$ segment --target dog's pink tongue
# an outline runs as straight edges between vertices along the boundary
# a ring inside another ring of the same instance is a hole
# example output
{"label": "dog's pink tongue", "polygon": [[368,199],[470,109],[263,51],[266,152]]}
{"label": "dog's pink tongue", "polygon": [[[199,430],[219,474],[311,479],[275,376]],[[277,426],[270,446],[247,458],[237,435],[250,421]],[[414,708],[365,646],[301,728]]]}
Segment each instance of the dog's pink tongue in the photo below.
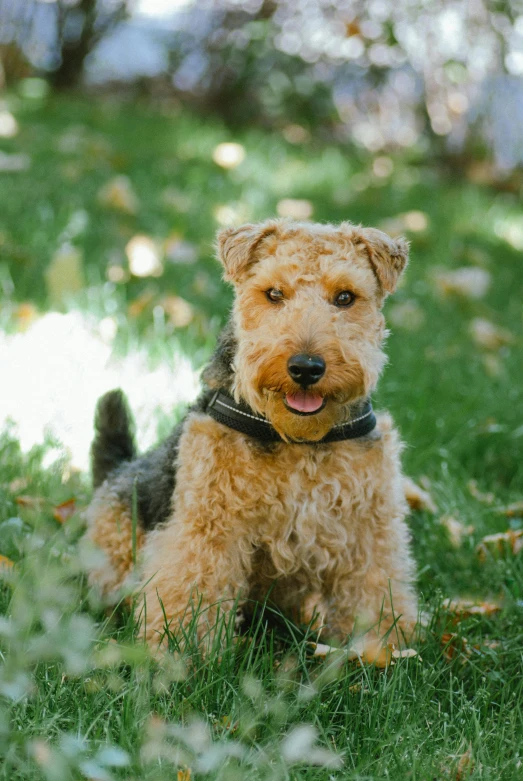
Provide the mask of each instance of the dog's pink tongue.
{"label": "dog's pink tongue", "polygon": [[300,391],[294,394],[286,394],[286,401],[288,406],[300,412],[311,413],[320,409],[323,403],[323,396],[311,394],[304,391]]}

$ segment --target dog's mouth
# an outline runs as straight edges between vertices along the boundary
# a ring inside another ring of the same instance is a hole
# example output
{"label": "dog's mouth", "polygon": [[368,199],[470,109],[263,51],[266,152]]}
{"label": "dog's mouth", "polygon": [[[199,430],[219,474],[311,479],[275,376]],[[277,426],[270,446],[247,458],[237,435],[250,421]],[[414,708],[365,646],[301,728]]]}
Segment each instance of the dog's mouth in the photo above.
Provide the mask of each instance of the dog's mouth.
{"label": "dog's mouth", "polygon": [[295,393],[289,393],[284,396],[284,404],[287,409],[294,414],[305,416],[309,416],[319,413],[324,407],[326,403],[326,397],[303,390]]}

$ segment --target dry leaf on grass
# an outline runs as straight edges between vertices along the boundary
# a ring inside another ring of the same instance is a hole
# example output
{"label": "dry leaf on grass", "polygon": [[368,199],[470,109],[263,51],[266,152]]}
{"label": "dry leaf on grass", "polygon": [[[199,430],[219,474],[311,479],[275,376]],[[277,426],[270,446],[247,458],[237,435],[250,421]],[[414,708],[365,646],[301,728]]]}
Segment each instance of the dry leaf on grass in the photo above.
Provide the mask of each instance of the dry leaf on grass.
{"label": "dry leaf on grass", "polygon": [[13,570],[14,566],[14,562],[6,556],[0,554],[0,577],[3,570],[4,573]]}
{"label": "dry leaf on grass", "polygon": [[511,504],[504,508],[501,508],[499,512],[509,517],[523,517],[523,499],[522,501],[518,501]]}
{"label": "dry leaf on grass", "polygon": [[514,337],[512,333],[508,330],[495,325],[495,324],[484,318],[474,318],[469,325],[469,332],[475,344],[479,347],[490,350],[497,350],[506,345],[513,343]]}
{"label": "dry leaf on grass", "polygon": [[73,516],[76,511],[76,501],[74,497],[68,500],[53,508],[53,516],[59,523],[63,524],[67,521]]}
{"label": "dry leaf on grass", "polygon": [[463,539],[472,535],[475,529],[473,525],[465,525],[455,517],[447,514],[440,519],[440,523],[444,526],[447,531],[450,543],[453,547],[458,548],[462,545]]}
{"label": "dry leaf on grass", "polygon": [[490,505],[495,501],[495,495],[491,492],[481,492],[478,487],[477,480],[468,480],[467,487],[472,497],[476,499],[480,502],[485,504]]}
{"label": "dry leaf on grass", "polygon": [[419,657],[420,659],[418,652],[413,649],[409,648],[403,649],[395,649],[391,652],[394,659],[398,659]]}
{"label": "dry leaf on grass", "polygon": [[489,555],[501,558],[512,555],[517,555],[523,548],[523,530],[509,530],[505,532],[488,535],[484,537],[476,547],[476,551],[480,560],[485,561]]}
{"label": "dry leaf on grass", "polygon": [[492,280],[491,274],[483,269],[471,267],[463,267],[452,271],[443,269],[438,269],[434,271],[433,277],[435,286],[439,293],[443,296],[455,295],[471,299],[479,299],[484,297],[489,290]]}
{"label": "dry leaf on grass", "polygon": [[186,769],[182,769],[178,770],[177,775],[177,781],[191,781],[192,775],[191,769],[189,768],[184,768]]}
{"label": "dry leaf on grass", "polygon": [[455,614],[456,618],[460,620],[467,618],[474,615],[486,616],[490,616],[501,611],[502,607],[498,602],[480,602],[459,598],[446,600],[442,606],[448,611]]}
{"label": "dry leaf on grass", "polygon": [[355,661],[362,665],[373,665],[379,669],[383,669],[393,665],[397,659],[418,657],[420,655],[413,649],[397,649],[392,643],[384,644],[377,640],[365,640],[364,638],[348,648],[340,648],[318,643],[310,643],[314,650],[313,655],[316,658],[326,658],[332,654],[345,656],[348,661]]}
{"label": "dry leaf on grass", "polygon": [[24,508],[39,510],[42,509],[45,504],[45,500],[41,497],[39,497],[28,495],[20,495],[15,498],[15,503]]}
{"label": "dry leaf on grass", "polygon": [[405,497],[409,505],[412,510],[424,510],[433,513],[437,513],[437,507],[429,492],[425,490],[418,485],[409,477],[403,477],[403,484]]}
{"label": "dry leaf on grass", "polygon": [[128,177],[124,175],[119,175],[110,180],[102,187],[98,193],[98,199],[101,205],[125,213],[133,215],[137,213],[139,208],[139,201],[137,196]]}
{"label": "dry leaf on grass", "polygon": [[462,755],[454,756],[451,758],[457,760],[457,764],[453,767],[451,778],[455,781],[464,781],[474,772],[475,764],[472,754],[472,749],[470,746]]}
{"label": "dry leaf on grass", "polygon": [[467,640],[455,633],[443,633],[441,636],[441,643],[443,647],[443,655],[447,661],[451,661],[457,658],[459,658],[462,664],[465,664],[470,656],[471,652]]}
{"label": "dry leaf on grass", "polygon": [[186,327],[194,319],[194,309],[191,304],[180,296],[169,295],[164,297],[160,302],[160,303],[169,319],[174,326],[178,328]]}

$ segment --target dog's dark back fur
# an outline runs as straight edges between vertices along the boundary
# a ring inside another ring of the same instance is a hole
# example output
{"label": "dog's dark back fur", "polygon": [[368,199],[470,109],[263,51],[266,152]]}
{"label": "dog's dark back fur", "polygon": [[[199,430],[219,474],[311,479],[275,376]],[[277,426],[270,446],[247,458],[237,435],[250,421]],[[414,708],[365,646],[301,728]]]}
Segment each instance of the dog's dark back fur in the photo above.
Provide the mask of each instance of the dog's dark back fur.
{"label": "dog's dark back fur", "polygon": [[[138,517],[142,527],[147,531],[168,519],[171,509],[171,502],[176,480],[176,467],[179,440],[183,430],[185,417],[173,430],[165,441],[141,457],[137,457],[134,441],[132,421],[125,397],[121,390],[107,392],[98,402],[95,423],[96,434],[91,451],[93,486],[98,488],[111,474],[111,482],[119,499],[131,508],[134,490],[136,493]],[[187,411],[186,415],[192,412],[205,412],[216,387],[231,390],[232,374],[231,368],[237,346],[229,323],[220,334],[215,351],[203,374],[204,387],[197,401]]]}

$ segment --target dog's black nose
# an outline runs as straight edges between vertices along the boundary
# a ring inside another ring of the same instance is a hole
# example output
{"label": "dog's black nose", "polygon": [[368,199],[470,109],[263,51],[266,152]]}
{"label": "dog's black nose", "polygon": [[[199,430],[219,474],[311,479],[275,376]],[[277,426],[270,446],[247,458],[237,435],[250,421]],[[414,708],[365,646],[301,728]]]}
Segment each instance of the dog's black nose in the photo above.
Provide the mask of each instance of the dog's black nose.
{"label": "dog's black nose", "polygon": [[288,360],[287,367],[290,375],[294,381],[304,386],[313,384],[319,381],[324,374],[326,369],[326,365],[324,359],[320,356],[316,355],[298,354],[293,356]]}

